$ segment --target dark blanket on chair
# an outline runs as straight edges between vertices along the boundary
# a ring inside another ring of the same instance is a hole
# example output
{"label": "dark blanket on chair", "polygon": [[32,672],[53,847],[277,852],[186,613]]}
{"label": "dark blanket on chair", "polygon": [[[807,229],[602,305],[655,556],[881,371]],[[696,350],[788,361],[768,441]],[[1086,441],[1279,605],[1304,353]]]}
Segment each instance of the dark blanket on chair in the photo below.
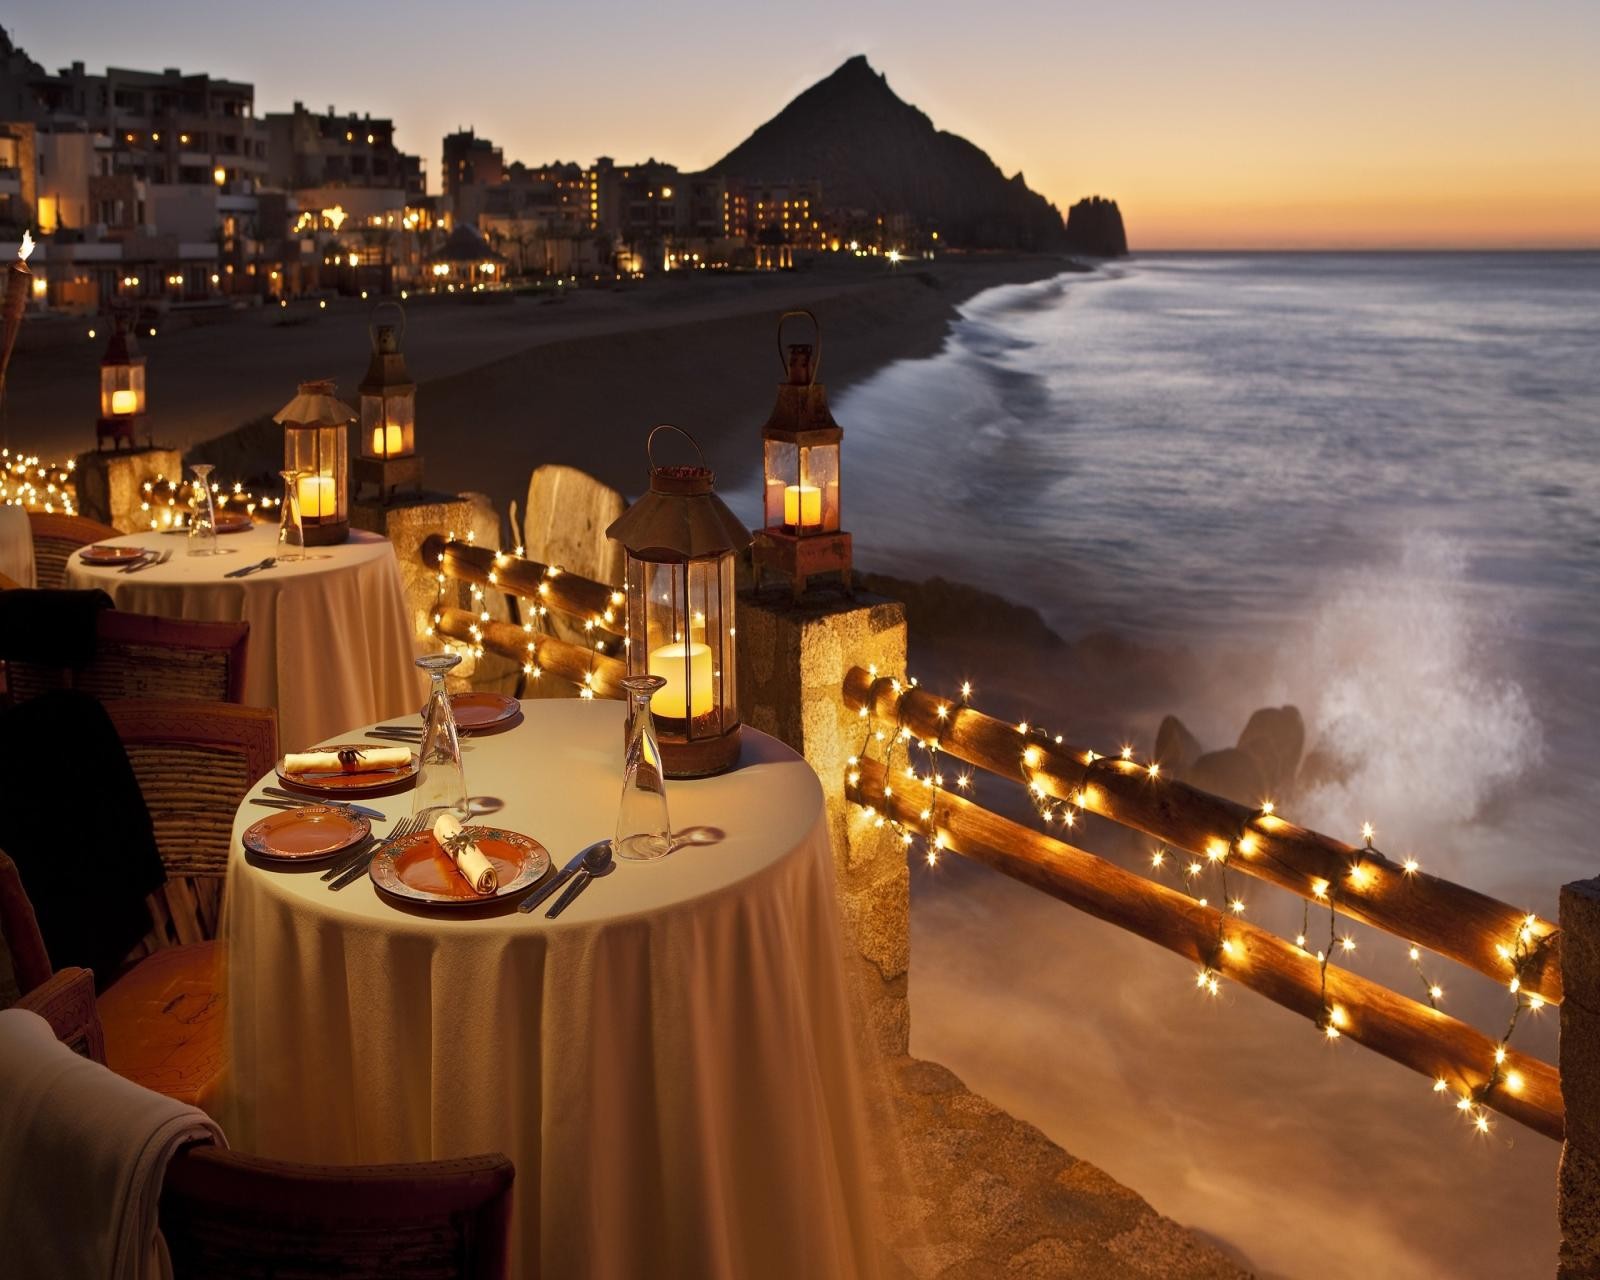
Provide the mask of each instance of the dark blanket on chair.
{"label": "dark blanket on chair", "polygon": [[76,965],[92,968],[101,986],[116,976],[119,962],[152,927],[144,897],[164,883],[165,874],[140,788],[113,724],[102,705],[88,694],[58,689],[0,713],[0,846],[15,862],[54,968]]}
{"label": "dark blanket on chair", "polygon": [[97,645],[97,619],[101,610],[112,607],[111,597],[102,590],[18,589],[0,592],[0,660],[12,660],[50,667],[77,669],[87,665],[95,656]]}

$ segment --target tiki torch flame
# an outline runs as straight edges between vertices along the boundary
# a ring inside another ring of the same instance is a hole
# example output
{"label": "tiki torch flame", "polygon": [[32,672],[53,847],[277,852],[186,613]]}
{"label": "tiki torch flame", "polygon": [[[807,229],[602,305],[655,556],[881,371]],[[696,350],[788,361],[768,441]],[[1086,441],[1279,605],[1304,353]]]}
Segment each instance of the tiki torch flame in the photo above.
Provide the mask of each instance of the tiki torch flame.
{"label": "tiki torch flame", "polygon": [[29,230],[25,229],[23,235],[18,255],[20,261],[25,262],[30,256],[35,246],[35,242]]}

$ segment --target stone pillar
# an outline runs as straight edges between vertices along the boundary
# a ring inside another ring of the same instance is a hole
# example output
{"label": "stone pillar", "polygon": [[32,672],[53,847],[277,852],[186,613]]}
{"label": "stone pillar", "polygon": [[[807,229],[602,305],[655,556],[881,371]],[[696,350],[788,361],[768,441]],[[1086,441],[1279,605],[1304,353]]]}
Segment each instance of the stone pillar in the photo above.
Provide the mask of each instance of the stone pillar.
{"label": "stone pillar", "polygon": [[77,455],[74,477],[79,514],[110,525],[125,534],[148,528],[148,519],[141,519],[140,505],[145,499],[143,485],[163,476],[176,483],[183,475],[181,451],[160,446],[124,450],[92,451]]}
{"label": "stone pillar", "polygon": [[852,812],[843,795],[848,758],[861,750],[862,721],[843,704],[843,678],[850,667],[876,665],[881,672],[904,672],[906,663],[906,624],[903,604],[861,594],[852,600],[834,599],[771,602],[746,593],[738,601],[738,694],[742,720],[788,743],[808,761],[821,779],[832,841],[840,909],[872,1038],[886,1053],[904,1053],[908,1047],[909,873],[903,846],[888,828],[876,829],[860,809]]}
{"label": "stone pillar", "polygon": [[1568,884],[1561,889],[1559,908],[1561,966],[1564,992],[1560,1012],[1559,1065],[1565,1113],[1565,1138],[1558,1177],[1558,1213],[1561,1235],[1558,1274],[1561,1280],[1600,1276],[1600,882],[1600,878]]}

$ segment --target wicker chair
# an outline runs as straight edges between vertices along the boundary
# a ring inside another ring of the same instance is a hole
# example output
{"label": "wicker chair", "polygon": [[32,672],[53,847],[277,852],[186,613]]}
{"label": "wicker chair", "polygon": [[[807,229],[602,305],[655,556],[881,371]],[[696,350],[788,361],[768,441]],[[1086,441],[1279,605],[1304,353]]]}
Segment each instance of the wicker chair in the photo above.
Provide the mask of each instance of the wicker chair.
{"label": "wicker chair", "polygon": [[160,1207],[160,1223],[177,1280],[210,1280],[291,1275],[300,1280],[319,1278],[404,1280],[408,1277],[459,1277],[465,1280],[498,1280],[506,1274],[509,1210],[514,1170],[509,1160],[499,1154],[405,1165],[377,1166],[310,1166],[263,1160],[208,1146],[186,1148],[168,1167]]}
{"label": "wicker chair", "polygon": [[6,663],[7,689],[12,702],[20,702],[54,688],[77,688],[105,701],[121,698],[174,698],[236,703],[242,702],[249,631],[247,622],[210,622],[173,619],[107,609],[97,619],[98,635],[94,660],[83,668],[54,667],[13,659]]}
{"label": "wicker chair", "polygon": [[23,1007],[44,1017],[58,1038],[82,1055],[104,1062],[104,1037],[96,1008],[93,973],[88,969],[73,967],[53,972],[31,905],[13,861],[0,851],[0,964],[0,1007]]}
{"label": "wicker chair", "polygon": [[67,562],[73,552],[89,544],[120,536],[119,530],[84,517],[30,512],[28,516],[33,540],[37,584],[38,588],[58,588],[66,586],[65,574]]}
{"label": "wicker chair", "polygon": [[149,901],[155,928],[147,943],[151,952],[102,994],[98,1008],[105,1027],[107,1063],[119,1073],[161,1093],[205,1107],[214,1102],[226,1061],[222,1035],[225,1008],[222,957],[213,940],[219,919],[234,816],[252,784],[271,769],[276,757],[276,712],[268,709],[178,700],[125,700],[106,703],[144,795],[169,880]]}

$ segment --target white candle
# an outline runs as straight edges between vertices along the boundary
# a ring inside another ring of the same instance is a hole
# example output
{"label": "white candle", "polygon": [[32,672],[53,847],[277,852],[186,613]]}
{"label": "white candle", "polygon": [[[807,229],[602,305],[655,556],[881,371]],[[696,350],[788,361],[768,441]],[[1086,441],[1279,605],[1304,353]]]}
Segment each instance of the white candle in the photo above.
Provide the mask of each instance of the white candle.
{"label": "white candle", "polygon": [[330,518],[337,515],[337,504],[334,477],[315,475],[301,476],[298,482],[298,494],[302,519],[313,519]]}
{"label": "white candle", "polygon": [[112,391],[111,400],[111,413],[116,416],[133,415],[137,410],[137,393],[130,389],[118,389]]}
{"label": "white candle", "polygon": [[381,457],[398,456],[403,450],[403,441],[401,428],[395,424],[384,427],[375,427],[373,431],[372,446],[374,454]]}
{"label": "white candle", "polygon": [[[667,683],[652,696],[651,705],[653,714],[670,719],[682,719],[700,716],[712,710],[712,652],[706,644],[698,642],[685,643],[675,642],[658,647],[649,653],[648,674],[664,678]],[[692,714],[687,717],[685,712],[686,700]]]}
{"label": "white candle", "polygon": [[797,527],[820,526],[822,519],[820,488],[807,485],[790,485],[785,487],[784,502],[784,524]]}

